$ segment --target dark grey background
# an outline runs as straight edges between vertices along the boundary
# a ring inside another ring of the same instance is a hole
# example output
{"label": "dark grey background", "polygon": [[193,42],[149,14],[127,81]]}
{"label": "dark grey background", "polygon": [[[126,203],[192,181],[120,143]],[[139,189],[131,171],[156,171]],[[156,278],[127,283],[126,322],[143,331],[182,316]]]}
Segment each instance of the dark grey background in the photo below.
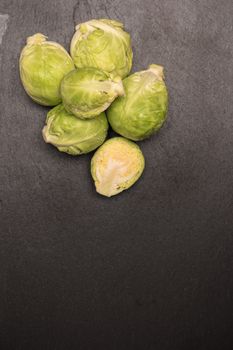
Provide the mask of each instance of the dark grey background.
{"label": "dark grey background", "polygon": [[[54,0],[0,0],[0,14],[9,16],[7,23],[2,16],[1,32],[3,36],[0,51],[1,68],[0,77],[0,155],[1,244],[0,266],[0,349],[79,350],[103,349],[114,350],[232,349],[232,304],[233,161],[233,0],[106,0],[100,1]],[[107,17],[121,20],[132,35],[134,54],[134,71],[145,69],[151,62],[164,65],[167,85],[170,93],[170,105],[167,123],[157,135],[140,144],[146,159],[146,169],[140,181],[131,189],[109,200],[96,194],[89,172],[91,155],[74,158],[60,153],[53,147],[45,144],[41,135],[47,109],[33,103],[24,92],[18,77],[18,58],[27,36],[41,32],[68,48],[75,24],[92,18]]]}

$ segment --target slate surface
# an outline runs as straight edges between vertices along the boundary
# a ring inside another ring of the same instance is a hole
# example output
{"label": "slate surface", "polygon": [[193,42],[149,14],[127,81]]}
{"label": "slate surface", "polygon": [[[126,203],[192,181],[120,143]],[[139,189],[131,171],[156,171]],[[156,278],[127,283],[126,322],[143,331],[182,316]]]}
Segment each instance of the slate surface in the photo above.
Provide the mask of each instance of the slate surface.
{"label": "slate surface", "polygon": [[[232,350],[232,313],[233,151],[233,25],[233,0],[114,0],[93,1],[61,0],[0,0],[0,7],[0,93],[0,176],[1,231],[0,236],[0,349],[60,349],[156,350],[177,349],[202,350],[211,349]],[[39,31],[68,48],[75,24],[95,17],[107,17],[121,20],[132,35],[134,51],[134,71],[144,69],[152,62],[164,65],[170,100],[168,121],[159,134],[140,144],[146,158],[146,170],[141,180],[130,190],[112,199],[104,198],[96,194],[89,173],[90,156],[73,158],[60,153],[43,142],[41,135],[47,109],[34,104],[23,91],[18,77],[18,56],[27,36]]]}

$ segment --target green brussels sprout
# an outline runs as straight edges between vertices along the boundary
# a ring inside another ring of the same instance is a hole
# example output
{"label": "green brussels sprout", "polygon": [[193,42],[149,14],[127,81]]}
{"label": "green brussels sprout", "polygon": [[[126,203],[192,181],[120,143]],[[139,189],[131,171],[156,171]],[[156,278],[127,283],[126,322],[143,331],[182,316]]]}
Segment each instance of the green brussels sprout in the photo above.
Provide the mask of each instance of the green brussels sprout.
{"label": "green brussels sprout", "polygon": [[121,137],[114,137],[114,138],[107,140],[95,153],[91,161],[91,172],[97,192],[105,196],[110,197],[119,193],[131,187],[140,177],[145,167],[145,162],[144,157],[139,147],[133,142]]}
{"label": "green brussels sprout", "polygon": [[122,78],[126,77],[129,73],[131,69],[133,55],[131,45],[130,35],[123,30],[123,24],[115,20],[103,19],[97,20],[95,19],[76,26],[76,31],[71,42],[71,47],[70,49],[71,55],[75,63],[76,67],[80,68],[85,67],[95,67],[113,74],[118,75]]}
{"label": "green brussels sprout", "polygon": [[142,140],[148,137],[156,131],[161,128],[166,118],[168,101],[168,93],[163,78],[163,67],[152,63],[147,70],[135,73],[123,80],[123,83],[125,91],[125,96],[117,98],[110,107],[107,112],[107,116],[112,129],[119,134],[135,141]]}
{"label": "green brussels sprout", "polygon": [[27,44],[23,49],[20,56],[19,67],[21,80],[25,90],[30,97],[36,102],[42,105],[49,106],[53,106],[58,104],[61,102],[60,89],[60,85],[61,81],[65,75],[75,68],[72,59],[64,48],[59,44],[54,42],[46,41],[46,37],[42,34],[39,33],[27,38]]}
{"label": "green brussels sprout", "polygon": [[109,107],[113,100],[120,95],[124,94],[123,86],[120,77],[116,77],[112,78],[109,74],[102,71],[96,68],[83,68],[72,71],[63,78],[61,85],[61,90],[62,100],[65,107],[69,112],[74,114],[75,116],[83,119],[92,118],[98,115]]}
{"label": "green brussels sprout", "polygon": [[103,143],[107,135],[108,125],[107,119],[104,113],[101,113],[96,119],[84,120],[80,119],[67,112],[62,104],[60,104],[49,111],[47,115],[46,124],[44,127],[42,132],[45,142],[53,144],[59,151],[74,155],[78,155],[91,152]]}

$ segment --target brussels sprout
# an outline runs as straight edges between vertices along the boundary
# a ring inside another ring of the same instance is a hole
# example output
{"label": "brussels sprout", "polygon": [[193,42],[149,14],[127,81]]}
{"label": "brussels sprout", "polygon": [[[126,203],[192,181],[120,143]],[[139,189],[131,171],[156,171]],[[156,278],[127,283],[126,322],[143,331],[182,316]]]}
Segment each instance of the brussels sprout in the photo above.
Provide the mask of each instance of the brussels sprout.
{"label": "brussels sprout", "polygon": [[124,94],[123,86],[120,77],[111,78],[109,74],[102,71],[96,68],[81,68],[83,69],[74,70],[64,77],[61,84],[61,93],[64,106],[69,112],[82,119],[91,118],[95,117],[108,108],[112,101],[117,97]]}
{"label": "brussels sprout", "polygon": [[76,67],[80,68],[85,67],[95,67],[110,73],[116,74],[123,78],[127,76],[131,69],[133,55],[131,45],[130,35],[123,30],[123,24],[117,21],[105,19],[97,20],[95,19],[76,26],[76,31],[71,42],[71,55],[75,63]]}
{"label": "brussels sprout", "polygon": [[46,123],[47,123],[42,132],[45,142],[53,144],[59,151],[74,155],[78,155],[90,152],[95,149],[103,143],[107,135],[108,126],[107,119],[104,113],[101,113],[97,118],[88,120],[82,120],[67,112],[62,104],[60,104],[52,109],[47,115]]}
{"label": "brussels sprout", "polygon": [[162,66],[151,64],[147,70],[135,73],[123,80],[123,83],[126,95],[115,100],[107,112],[107,116],[112,129],[116,132],[125,137],[135,141],[142,140],[148,137],[160,128],[163,124],[166,118],[168,99],[167,89],[163,79],[163,68]]}
{"label": "brussels sprout", "polygon": [[20,56],[19,67],[21,80],[25,90],[30,97],[36,102],[42,105],[51,106],[57,105],[61,102],[60,89],[60,84],[63,77],[72,70],[74,69],[74,64],[71,58],[65,49],[60,45],[54,42],[46,41],[46,37],[42,34],[39,33],[27,38],[27,44],[23,49]]}
{"label": "brussels sprout", "polygon": [[95,153],[91,161],[91,173],[94,180],[97,192],[105,196],[110,197],[119,193],[131,187],[139,178],[144,170],[145,164],[144,157],[139,147],[133,142],[121,137],[115,137],[105,142]]}

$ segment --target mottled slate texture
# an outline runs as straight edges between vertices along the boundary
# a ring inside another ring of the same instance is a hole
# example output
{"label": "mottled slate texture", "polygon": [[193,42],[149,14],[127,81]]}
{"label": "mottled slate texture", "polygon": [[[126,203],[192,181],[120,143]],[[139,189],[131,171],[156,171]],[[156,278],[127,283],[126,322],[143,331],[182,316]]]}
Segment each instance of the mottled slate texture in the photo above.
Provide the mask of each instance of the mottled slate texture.
{"label": "mottled slate texture", "polygon": [[[233,173],[233,0],[105,0],[101,1],[53,0],[0,0],[0,14],[9,16],[0,47],[0,203],[1,207],[0,260],[0,349],[67,350],[73,349],[154,350],[178,349],[201,350],[228,350],[232,348],[232,291]],[[75,24],[93,17],[106,17],[122,20],[132,35],[134,51],[134,70],[144,69],[150,63],[163,63],[170,95],[169,120],[159,134],[141,143],[147,165],[143,178],[134,188],[112,199],[102,198],[95,193],[89,173],[90,156],[74,158],[61,154],[43,142],[41,132],[47,109],[32,103],[21,87],[18,74],[18,56],[27,36],[39,31],[68,48]],[[1,22],[1,31],[6,22]]]}

